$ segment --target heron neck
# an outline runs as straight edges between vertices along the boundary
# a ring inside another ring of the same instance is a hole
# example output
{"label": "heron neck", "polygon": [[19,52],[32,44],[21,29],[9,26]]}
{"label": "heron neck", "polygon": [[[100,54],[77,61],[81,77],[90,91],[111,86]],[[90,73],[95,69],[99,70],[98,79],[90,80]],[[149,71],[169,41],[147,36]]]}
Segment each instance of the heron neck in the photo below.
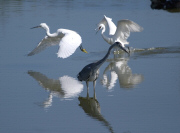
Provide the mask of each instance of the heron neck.
{"label": "heron neck", "polygon": [[97,62],[96,61],[97,65],[98,66],[100,67],[106,60],[110,54],[111,49],[116,45],[111,45],[109,49],[108,50],[108,51],[104,57],[100,60]]}

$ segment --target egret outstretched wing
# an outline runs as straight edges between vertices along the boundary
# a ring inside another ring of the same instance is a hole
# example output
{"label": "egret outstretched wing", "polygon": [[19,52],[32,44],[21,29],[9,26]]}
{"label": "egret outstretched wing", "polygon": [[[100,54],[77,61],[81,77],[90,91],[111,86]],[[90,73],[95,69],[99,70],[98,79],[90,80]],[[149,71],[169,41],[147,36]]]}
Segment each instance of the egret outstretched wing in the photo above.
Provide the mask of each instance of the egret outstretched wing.
{"label": "egret outstretched wing", "polygon": [[109,18],[104,15],[104,17],[106,20],[109,27],[109,35],[114,35],[115,33],[117,28],[116,25],[112,22],[112,18]]}
{"label": "egret outstretched wing", "polygon": [[57,52],[58,57],[62,58],[66,58],[73,54],[80,45],[82,43],[82,39],[81,39],[80,35],[75,32],[71,31],[73,32],[63,33],[65,34],[64,37],[60,40],[59,44],[59,48],[58,53]]}
{"label": "egret outstretched wing", "polygon": [[139,32],[143,30],[143,28],[134,22],[129,20],[120,20],[119,22],[118,20],[117,29],[115,33],[115,37],[113,38],[117,38],[121,42],[125,44],[128,44],[127,40],[130,35],[130,32]]}
{"label": "egret outstretched wing", "polygon": [[112,18],[106,17],[104,14],[104,17],[98,25],[98,27],[102,24],[104,24],[106,27],[108,24],[109,31],[109,35],[114,35],[116,31],[116,25],[112,22]]}
{"label": "egret outstretched wing", "polygon": [[61,39],[64,35],[65,34],[61,34],[61,35],[56,36],[58,37],[53,37],[45,36],[44,40],[43,38],[42,40],[35,49],[32,50],[28,55],[29,56],[33,56],[31,55],[37,54],[44,50],[45,49],[50,46],[53,46],[59,44],[59,43]]}

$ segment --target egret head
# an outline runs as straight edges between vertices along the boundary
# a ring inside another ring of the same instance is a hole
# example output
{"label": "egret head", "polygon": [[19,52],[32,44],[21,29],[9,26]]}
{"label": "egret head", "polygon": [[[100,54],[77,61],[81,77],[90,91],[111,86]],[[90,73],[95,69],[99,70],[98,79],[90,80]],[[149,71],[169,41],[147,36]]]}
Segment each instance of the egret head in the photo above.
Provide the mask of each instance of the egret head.
{"label": "egret head", "polygon": [[123,45],[119,42],[114,42],[116,43],[112,44],[117,46],[124,51],[129,54],[130,54],[130,51],[127,51]]}
{"label": "egret head", "polygon": [[48,27],[46,23],[42,23],[38,26],[33,27],[30,29],[38,28],[42,28],[46,29]]}
{"label": "egret head", "polygon": [[86,51],[87,50],[83,48],[81,44],[80,46],[79,46],[81,51],[85,53],[89,53]]}
{"label": "egret head", "polygon": [[96,35],[98,32],[98,31],[105,28],[105,25],[103,24],[99,24],[97,28],[94,30],[97,30]]}

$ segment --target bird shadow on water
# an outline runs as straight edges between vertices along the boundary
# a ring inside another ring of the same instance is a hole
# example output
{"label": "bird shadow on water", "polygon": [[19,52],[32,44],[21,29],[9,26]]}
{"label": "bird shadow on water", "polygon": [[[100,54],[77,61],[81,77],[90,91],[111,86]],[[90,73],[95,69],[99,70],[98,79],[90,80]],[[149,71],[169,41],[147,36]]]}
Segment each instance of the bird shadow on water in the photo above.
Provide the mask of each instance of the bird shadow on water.
{"label": "bird shadow on water", "polygon": [[74,98],[79,96],[79,95],[83,90],[83,84],[75,79],[75,78],[65,75],[61,77],[58,78],[60,79],[51,79],[46,76],[43,74],[39,72],[31,71],[26,72],[37,81],[41,87],[42,87],[49,92],[49,96],[48,97],[43,103],[39,104],[41,106],[45,108],[49,108],[51,105],[52,107],[53,97],[57,97],[61,99],[62,100],[70,100]]}

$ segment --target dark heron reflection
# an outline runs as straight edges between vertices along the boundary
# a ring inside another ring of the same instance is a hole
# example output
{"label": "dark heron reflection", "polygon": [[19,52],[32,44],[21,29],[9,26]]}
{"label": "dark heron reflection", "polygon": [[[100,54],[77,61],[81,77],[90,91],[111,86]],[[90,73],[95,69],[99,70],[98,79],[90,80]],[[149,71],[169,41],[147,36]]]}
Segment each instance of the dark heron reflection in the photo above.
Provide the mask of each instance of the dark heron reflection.
{"label": "dark heron reflection", "polygon": [[48,107],[52,106],[52,101],[53,97],[57,97],[61,99],[70,99],[76,97],[78,97],[81,92],[82,92],[83,88],[83,87],[82,83],[78,81],[74,78],[66,75],[61,77],[58,78],[60,79],[51,79],[42,74],[43,73],[32,71],[28,71],[28,74],[36,80],[39,84],[41,86],[46,90],[49,92],[49,97],[43,102],[43,106],[44,108],[48,108]]}
{"label": "dark heron reflection", "polygon": [[[105,69],[103,73],[103,77],[101,81],[103,85],[104,86],[108,88],[108,90],[111,90],[114,86],[118,79],[119,81],[120,87],[123,88],[133,88],[137,85],[141,83],[144,79],[143,75],[141,74],[133,74],[131,69],[128,65],[128,58],[114,58],[116,59],[111,59],[109,64]],[[108,72],[110,72],[110,76],[108,76]]]}
{"label": "dark heron reflection", "polygon": [[101,115],[101,110],[100,105],[96,97],[95,91],[94,89],[94,93],[93,97],[89,97],[89,93],[87,90],[87,96],[85,97],[79,97],[78,99],[80,102],[79,106],[82,107],[82,108],[86,114],[94,119],[98,120],[99,121],[105,126],[108,128],[111,133],[113,133],[114,132],[112,127],[108,121]]}

